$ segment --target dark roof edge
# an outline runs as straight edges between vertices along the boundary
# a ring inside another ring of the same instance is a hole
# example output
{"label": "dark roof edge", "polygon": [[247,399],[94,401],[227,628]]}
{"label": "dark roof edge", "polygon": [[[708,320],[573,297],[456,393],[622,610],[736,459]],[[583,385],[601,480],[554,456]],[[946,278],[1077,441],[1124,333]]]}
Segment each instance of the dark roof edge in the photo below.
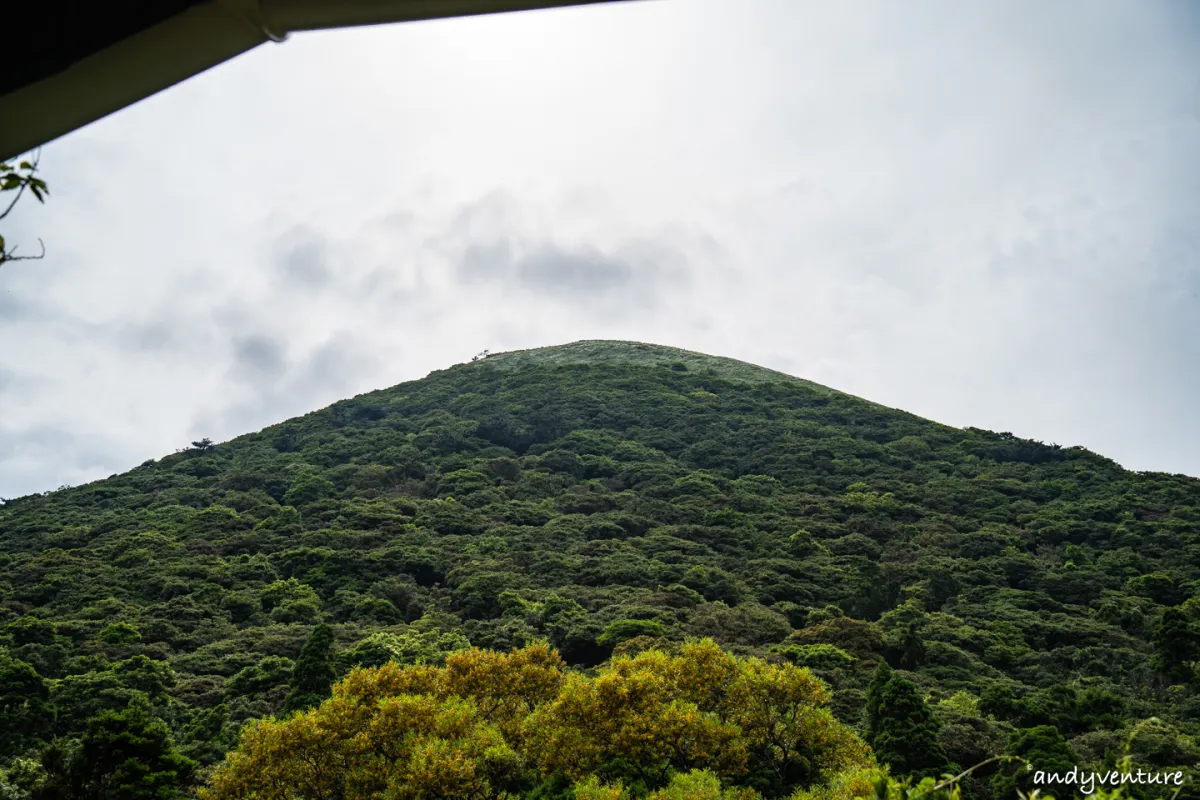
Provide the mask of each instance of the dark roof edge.
{"label": "dark roof edge", "polygon": [[95,52],[40,80],[0,97],[0,159],[15,157],[106,116],[271,40],[282,41],[289,32],[369,25],[600,3],[615,0],[207,0]]}

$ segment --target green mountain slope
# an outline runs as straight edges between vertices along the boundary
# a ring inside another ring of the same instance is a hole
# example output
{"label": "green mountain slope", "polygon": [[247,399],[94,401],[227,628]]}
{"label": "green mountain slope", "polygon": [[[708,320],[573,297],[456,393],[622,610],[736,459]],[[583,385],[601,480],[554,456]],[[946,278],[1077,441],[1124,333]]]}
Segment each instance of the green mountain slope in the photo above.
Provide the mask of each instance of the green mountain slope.
{"label": "green mountain slope", "polygon": [[[955,429],[753,365],[670,348],[623,342],[582,343],[495,355],[353,399],[220,445],[194,447],[87,486],[11,500],[0,508],[0,685],[16,687],[0,709],[0,765],[53,739],[79,740],[100,711],[142,701],[185,754],[206,765],[221,759],[245,721],[280,712],[294,683],[293,666],[315,625],[330,623],[339,675],[355,664],[433,661],[466,644],[505,650],[544,638],[578,669],[594,668],[618,651],[709,635],[729,650],[807,665],[832,688],[837,716],[861,729],[870,677],[884,660],[911,680],[934,712],[945,756],[964,768],[1005,750],[1014,731],[1052,725],[1080,764],[1108,764],[1127,748],[1146,768],[1195,770],[1200,732],[1200,481],[1182,476],[1129,472],[1093,453],[976,429]],[[968,788],[985,798],[1000,785],[984,769]]]}

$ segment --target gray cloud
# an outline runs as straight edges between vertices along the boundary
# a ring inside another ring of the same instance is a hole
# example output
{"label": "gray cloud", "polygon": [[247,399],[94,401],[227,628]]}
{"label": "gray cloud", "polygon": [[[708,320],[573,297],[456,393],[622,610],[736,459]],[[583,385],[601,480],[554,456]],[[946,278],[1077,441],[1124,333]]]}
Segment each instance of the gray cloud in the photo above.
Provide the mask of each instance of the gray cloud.
{"label": "gray cloud", "polygon": [[463,254],[457,272],[459,278],[465,283],[469,284],[497,280],[504,280],[510,276],[514,263],[513,243],[507,239],[499,239],[485,243],[470,242],[463,249]]}
{"label": "gray cloud", "polygon": [[242,390],[232,402],[226,400],[198,415],[189,428],[193,436],[208,436],[220,440],[261,428],[375,387],[370,380],[380,364],[365,341],[341,331],[335,334],[292,363],[285,360],[283,342],[261,335],[248,337],[235,342],[236,357],[234,378],[242,383]]}
{"label": "gray cloud", "polygon": [[[609,235],[592,235],[593,241],[564,242],[532,233],[519,204],[503,193],[491,193],[457,211],[446,228],[425,240],[438,252],[455,260],[454,276],[462,285],[522,289],[537,295],[605,309],[611,315],[614,301],[642,307],[655,306],[663,294],[681,292],[690,286],[696,268],[688,249],[712,267],[724,257],[723,248],[711,234],[672,228],[652,234],[614,240]],[[590,200],[584,190],[568,193],[562,204],[577,211]],[[554,209],[561,216],[562,205]]]}
{"label": "gray cloud", "polygon": [[297,283],[308,288],[319,289],[328,286],[333,278],[333,270],[330,263],[327,243],[307,228],[299,228],[280,242],[280,251],[277,257],[276,266],[284,280]]}
{"label": "gray cloud", "polygon": [[37,376],[0,366],[0,398],[9,393],[17,393],[35,388],[41,381]]}
{"label": "gray cloud", "polygon": [[569,299],[574,302],[606,301],[614,296],[627,300],[653,304],[656,293],[667,290],[666,280],[673,277],[678,283],[676,289],[682,288],[688,277],[688,261],[685,255],[666,244],[650,241],[636,241],[619,244],[610,253],[590,244],[567,246],[551,242],[523,242],[515,247],[511,237],[484,243],[471,243],[465,246],[455,274],[465,284],[498,283],[521,287],[536,293]]}
{"label": "gray cloud", "polygon": [[179,345],[177,330],[166,320],[157,320],[151,322],[121,326],[115,335],[116,339],[127,348],[134,351],[146,353],[154,353],[166,351],[174,348]]}
{"label": "gray cloud", "polygon": [[276,379],[282,375],[287,369],[286,347],[284,343],[268,335],[258,334],[237,338],[234,342],[234,371],[239,375],[255,385]]}
{"label": "gray cloud", "polygon": [[[0,288],[0,323],[30,322],[43,317],[44,313],[37,302],[23,297],[18,293]],[[2,279],[9,277],[0,273],[0,285],[2,285]],[[13,269],[6,269],[10,274]]]}
{"label": "gray cloud", "polygon": [[[0,483],[4,487],[0,496],[15,497],[89,481],[111,473],[110,465],[116,460],[124,461],[132,458],[128,446],[115,438],[96,431],[71,427],[36,425],[20,430],[0,426],[0,451],[6,455],[0,465]],[[46,483],[44,476],[28,474],[48,459],[52,459],[62,466],[57,473],[56,482]]]}
{"label": "gray cloud", "polygon": [[292,384],[296,390],[306,393],[331,392],[335,394],[334,399],[340,399],[340,393],[350,390],[358,379],[372,371],[378,364],[369,343],[345,332],[338,332],[311,352],[306,360],[299,365]]}
{"label": "gray cloud", "polygon": [[[544,289],[553,292],[576,296],[610,292],[616,289],[627,288],[634,282],[635,274],[630,264],[606,255],[593,248],[583,247],[573,251],[551,246],[547,246],[534,251],[522,259],[516,266],[516,275],[525,285]],[[651,267],[646,272],[636,277],[642,280],[654,278]]]}

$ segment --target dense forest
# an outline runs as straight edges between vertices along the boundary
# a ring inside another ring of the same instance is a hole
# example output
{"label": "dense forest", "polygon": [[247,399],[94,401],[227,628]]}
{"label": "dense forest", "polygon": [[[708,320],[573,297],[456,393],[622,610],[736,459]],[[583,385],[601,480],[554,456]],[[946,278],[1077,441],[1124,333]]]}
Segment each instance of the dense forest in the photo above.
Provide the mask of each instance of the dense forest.
{"label": "dense forest", "polygon": [[[7,500],[0,512],[0,798],[451,798],[807,798],[894,797],[988,761],[955,784],[966,799],[1005,800],[1035,788],[1025,762],[1042,770],[1131,768],[1185,775],[1179,798],[1200,799],[1200,479],[1129,471],[1096,453],[973,428],[955,429],[749,364],[662,347],[616,342],[583,342],[556,348],[490,355],[216,445],[207,440],[89,485]],[[1127,785],[1132,797],[1171,796],[1176,787]]]}

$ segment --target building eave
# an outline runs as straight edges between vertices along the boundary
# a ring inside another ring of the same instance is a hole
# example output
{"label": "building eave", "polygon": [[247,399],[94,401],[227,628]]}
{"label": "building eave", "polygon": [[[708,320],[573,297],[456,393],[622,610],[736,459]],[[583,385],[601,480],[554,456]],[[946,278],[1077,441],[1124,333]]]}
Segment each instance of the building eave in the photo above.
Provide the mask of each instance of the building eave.
{"label": "building eave", "polygon": [[284,40],[292,32],[404,22],[600,3],[614,0],[209,0],[188,6],[168,18],[121,39],[46,76],[20,86],[0,97],[0,157],[15,157],[128,106],[265,43]]}

